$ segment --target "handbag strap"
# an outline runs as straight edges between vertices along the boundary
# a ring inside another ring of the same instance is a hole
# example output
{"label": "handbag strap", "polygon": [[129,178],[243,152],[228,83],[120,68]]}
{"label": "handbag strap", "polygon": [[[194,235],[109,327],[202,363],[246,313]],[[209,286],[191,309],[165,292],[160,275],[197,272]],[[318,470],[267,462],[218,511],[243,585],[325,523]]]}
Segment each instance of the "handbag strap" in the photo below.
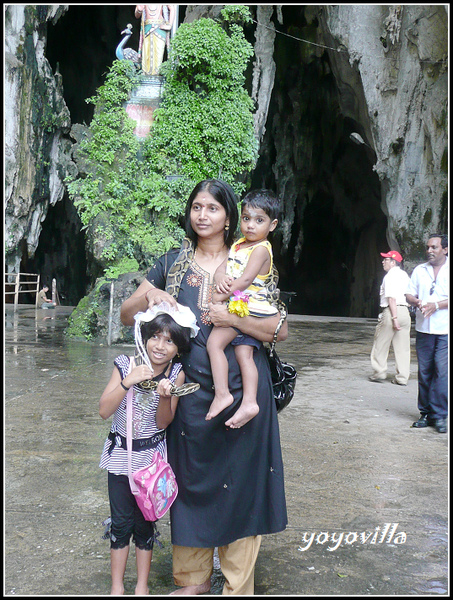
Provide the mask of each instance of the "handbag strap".
{"label": "handbag strap", "polygon": [[[127,446],[128,472],[129,483],[132,492],[135,496],[139,494],[139,489],[133,478],[132,469],[132,424],[133,418],[132,414],[133,394],[133,387],[132,385],[127,394],[126,428],[127,438],[126,436]],[[130,357],[128,372],[130,372],[133,359],[133,357]],[[163,458],[167,463],[167,447],[165,443],[165,454]]]}
{"label": "handbag strap", "polygon": [[272,343],[270,345],[270,351],[271,355],[273,354],[277,340],[278,334],[282,327],[284,322],[287,317],[287,311],[286,306],[279,298],[276,303],[281,316],[279,322],[277,326],[274,334]]}
{"label": "handbag strap", "polygon": [[[126,400],[127,404],[126,419],[127,447],[128,473],[129,482],[132,493],[136,495],[139,493],[138,487],[133,479],[132,472],[132,422],[133,387],[132,385],[127,394]],[[133,357],[128,357],[130,358],[128,370],[129,375],[132,365]]]}

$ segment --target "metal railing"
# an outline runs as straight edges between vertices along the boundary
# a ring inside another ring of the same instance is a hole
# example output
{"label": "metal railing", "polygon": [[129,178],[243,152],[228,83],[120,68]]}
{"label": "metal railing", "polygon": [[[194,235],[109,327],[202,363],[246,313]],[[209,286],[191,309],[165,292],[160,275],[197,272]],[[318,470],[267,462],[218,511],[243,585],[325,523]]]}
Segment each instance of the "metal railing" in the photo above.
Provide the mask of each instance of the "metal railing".
{"label": "metal railing", "polygon": [[[40,281],[40,275],[28,273],[5,273],[5,295],[14,295],[14,305],[16,309],[19,302],[19,294],[27,293],[36,294],[35,299],[35,303],[37,306]],[[14,286],[14,290],[10,291],[7,290],[7,286]]]}
{"label": "metal railing", "polygon": [[[5,273],[5,295],[10,295],[14,294],[14,309],[16,310],[19,300],[19,294],[24,293],[31,294],[35,294],[35,305],[38,306],[38,294],[40,290],[40,275],[29,273]],[[52,291],[51,289],[52,302],[54,306],[60,304],[59,297],[56,286],[56,281],[55,277],[52,281]],[[14,287],[14,290],[8,290],[7,287]]]}

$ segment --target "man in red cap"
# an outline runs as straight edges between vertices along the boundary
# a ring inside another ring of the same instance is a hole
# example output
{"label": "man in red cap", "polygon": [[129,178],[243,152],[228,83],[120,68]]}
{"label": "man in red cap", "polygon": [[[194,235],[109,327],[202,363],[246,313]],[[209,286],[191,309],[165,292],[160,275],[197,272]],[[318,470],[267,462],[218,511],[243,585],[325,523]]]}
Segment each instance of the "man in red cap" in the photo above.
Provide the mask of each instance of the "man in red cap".
{"label": "man in red cap", "polygon": [[392,250],[386,253],[381,253],[383,267],[386,272],[380,288],[380,306],[382,311],[379,316],[370,357],[373,374],[369,377],[370,381],[381,382],[386,379],[387,369],[387,362],[390,346],[392,344],[394,353],[396,373],[392,383],[400,385],[407,385],[410,373],[410,339],[411,319],[405,295],[407,291],[410,279],[407,273],[401,269],[402,257],[398,251]]}

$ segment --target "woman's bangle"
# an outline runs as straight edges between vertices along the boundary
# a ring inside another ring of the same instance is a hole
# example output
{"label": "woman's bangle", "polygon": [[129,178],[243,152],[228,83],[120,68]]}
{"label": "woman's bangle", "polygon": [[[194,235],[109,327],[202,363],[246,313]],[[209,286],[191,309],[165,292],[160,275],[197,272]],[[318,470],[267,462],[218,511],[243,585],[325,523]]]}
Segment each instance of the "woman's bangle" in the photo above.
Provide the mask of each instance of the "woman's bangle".
{"label": "woman's bangle", "polygon": [[148,292],[145,292],[144,296],[147,303],[148,304],[149,304],[149,300],[148,296],[150,292],[154,291],[157,288],[152,288],[148,290],[146,291]]}
{"label": "woman's bangle", "polygon": [[435,302],[435,307],[437,312],[439,310],[439,306],[438,302]]}
{"label": "woman's bangle", "polygon": [[126,387],[123,382],[122,380],[120,383],[120,384],[122,388],[126,391],[129,391],[130,388]]}
{"label": "woman's bangle", "polygon": [[395,316],[391,318],[393,319],[391,320],[394,320],[399,319],[397,318],[399,317]]}

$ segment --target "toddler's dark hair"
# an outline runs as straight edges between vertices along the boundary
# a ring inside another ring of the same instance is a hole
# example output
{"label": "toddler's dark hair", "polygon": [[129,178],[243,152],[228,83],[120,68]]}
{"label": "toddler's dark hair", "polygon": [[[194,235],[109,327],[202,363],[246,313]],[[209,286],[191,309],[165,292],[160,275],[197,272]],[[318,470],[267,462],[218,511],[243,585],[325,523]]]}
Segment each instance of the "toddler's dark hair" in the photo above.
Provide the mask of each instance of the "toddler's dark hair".
{"label": "toddler's dark hair", "polygon": [[157,315],[152,321],[143,323],[141,326],[141,333],[143,344],[146,347],[148,341],[155,333],[159,333],[167,331],[172,340],[178,348],[178,354],[184,354],[189,352],[190,348],[190,329],[179,325],[170,315],[162,313]]}
{"label": "toddler's dark hair", "polygon": [[269,217],[272,221],[279,218],[280,210],[280,203],[273,191],[266,189],[256,189],[258,190],[253,190],[246,194],[241,204],[241,210],[249,206],[262,209]]}

